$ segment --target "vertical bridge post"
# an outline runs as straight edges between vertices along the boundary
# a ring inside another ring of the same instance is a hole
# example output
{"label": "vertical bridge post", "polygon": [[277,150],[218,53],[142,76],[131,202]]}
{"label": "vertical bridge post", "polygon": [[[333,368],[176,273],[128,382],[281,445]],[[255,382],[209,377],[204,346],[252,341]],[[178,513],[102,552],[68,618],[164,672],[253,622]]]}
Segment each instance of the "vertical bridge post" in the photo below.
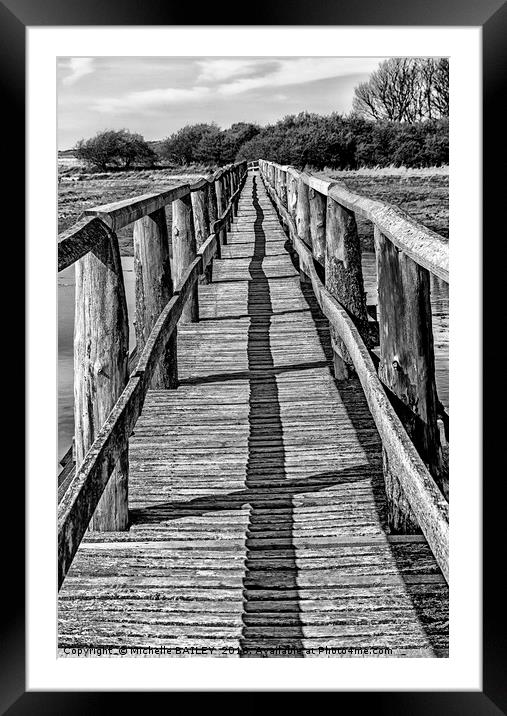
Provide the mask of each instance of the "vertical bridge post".
{"label": "vertical bridge post", "polygon": [[[99,244],[76,263],[75,284],[74,364],[75,464],[80,465],[111,410],[127,384],[128,376],[128,314],[118,242],[115,232],[109,231]],[[92,531],[115,531],[126,530],[128,526],[128,449],[124,450],[103,492],[89,526]]]}
{"label": "vertical bridge post", "polygon": [[[239,172],[239,166],[233,165],[231,172],[232,172],[232,193],[236,192],[239,186],[240,181]],[[232,218],[237,217],[238,211],[238,203],[236,200],[233,205],[232,214]]]}
{"label": "vertical bridge post", "polygon": [[[208,181],[204,180],[197,184],[196,188],[191,190],[191,197],[194,220],[194,224],[196,237],[196,244],[198,250],[210,234],[209,203],[208,194],[209,196],[209,186]],[[202,280],[207,283],[211,282],[212,268],[212,259],[205,270]]]}
{"label": "vertical bridge post", "polygon": [[310,186],[309,193],[310,231],[314,259],[323,267],[325,267],[326,247],[326,196],[322,194],[314,188]]}
{"label": "vertical bridge post", "polygon": [[[228,166],[226,170],[226,185],[227,189],[226,194],[226,209],[233,193],[232,170],[231,166]],[[232,225],[233,219],[233,213],[234,212],[230,211],[227,218],[227,230],[230,231]]]}
{"label": "vertical bridge post", "polygon": [[288,178],[287,190],[288,194],[288,213],[296,224],[297,197],[298,191],[298,182],[297,177],[294,172],[294,170],[290,170],[287,172]]}
{"label": "vertical bridge post", "polygon": [[[396,397],[397,412],[420,455],[440,488],[444,491],[441,447],[437,418],[437,393],[436,389],[429,272],[396,247],[375,227],[375,244],[377,265],[378,303],[380,331],[380,357],[379,376],[384,384]],[[418,532],[419,528],[396,477],[390,469],[384,452],[384,474],[389,507],[389,524],[394,532]]]}
{"label": "vertical bridge post", "polygon": [[[354,213],[345,208],[328,196],[326,216],[325,285],[329,292],[340,302],[350,315],[364,340],[368,343],[368,322],[361,261],[361,252]],[[337,379],[345,379],[349,377],[353,363],[342,341],[331,327],[331,337],[335,359],[335,375]]]}
{"label": "vertical bridge post", "polygon": [[[190,193],[185,196],[172,202],[172,227],[173,259],[175,288],[178,289],[184,274],[188,267],[196,257],[197,253],[191,198]],[[198,283],[196,282],[192,289],[181,316],[181,322],[197,322],[199,318],[198,295]]]}
{"label": "vertical bridge post", "polygon": [[[220,170],[216,176],[214,184],[215,188],[217,208],[217,220],[221,218],[225,208],[225,191],[222,172]],[[226,228],[225,223],[220,229],[217,244],[225,245],[227,242]]]}
{"label": "vertical bridge post", "polygon": [[197,184],[195,188],[191,188],[191,199],[194,222],[196,242],[198,250],[209,236],[210,230],[208,207],[208,183],[205,179]]}
{"label": "vertical bridge post", "polygon": [[[307,246],[312,249],[310,227],[309,188],[303,177],[299,176],[297,183],[296,219],[295,223],[298,236],[303,242]],[[300,269],[300,279],[302,283],[310,283],[310,278]]]}
{"label": "vertical bridge post", "polygon": [[[208,184],[208,193],[207,202],[210,233],[214,231],[213,227],[218,218],[219,209],[217,200],[216,187],[215,181],[211,178]],[[216,243],[217,248],[216,251],[216,257],[220,259],[221,257],[221,251],[220,234]]]}
{"label": "vertical bridge post", "polygon": [[[140,355],[159,316],[173,294],[173,285],[170,266],[169,245],[165,208],[161,208],[151,214],[144,216],[135,222],[133,231],[136,310],[135,329],[138,355]],[[169,340],[166,350],[152,378],[151,387],[155,389],[175,388],[177,384],[177,334],[175,329]]]}
{"label": "vertical bridge post", "polygon": [[[226,210],[230,194],[229,189],[229,185],[230,177],[227,165],[223,171],[221,179],[222,183],[222,214]],[[230,230],[230,219],[228,216],[225,221],[225,227],[226,233]]]}
{"label": "vertical bridge post", "polygon": [[279,182],[280,180],[280,194],[279,192],[280,199],[284,207],[287,208],[287,171],[280,168]]}

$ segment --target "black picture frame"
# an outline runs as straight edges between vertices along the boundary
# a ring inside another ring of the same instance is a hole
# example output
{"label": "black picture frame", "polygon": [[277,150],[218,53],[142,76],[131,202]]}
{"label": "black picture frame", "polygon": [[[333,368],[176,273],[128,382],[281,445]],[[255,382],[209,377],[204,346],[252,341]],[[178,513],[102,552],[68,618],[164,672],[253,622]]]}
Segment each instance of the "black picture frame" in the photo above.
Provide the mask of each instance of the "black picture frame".
{"label": "black picture frame", "polygon": [[[500,0],[363,0],[356,2],[314,0],[310,3],[297,0],[286,3],[261,0],[255,3],[255,25],[336,25],[483,26],[484,151],[483,156],[484,182],[484,266],[488,277],[483,289],[483,326],[500,326],[494,308],[499,305],[500,272],[504,264],[488,248],[487,238],[504,236],[505,229],[494,224],[503,218],[504,191],[501,176],[505,111],[501,109],[504,69],[507,65],[507,6]],[[209,4],[199,7],[153,0],[139,4],[138,0],[25,0],[5,0],[0,3],[0,46],[3,99],[2,121],[11,154],[6,204],[9,216],[15,218],[15,242],[6,249],[7,260],[24,266],[24,248],[21,237],[25,212],[23,195],[25,130],[25,31],[27,26],[102,25],[245,25],[234,3]],[[495,450],[501,443],[501,420],[494,420],[491,400],[488,426],[483,438],[484,493],[483,692],[338,692],[338,708],[350,700],[350,707],[382,714],[483,715],[507,713],[504,607],[505,598],[502,588],[502,566],[505,562],[504,504],[497,494],[504,470],[495,468]],[[19,468],[21,449],[14,470],[5,470],[4,490],[9,508],[3,522],[5,534],[16,536],[3,551],[4,590],[3,628],[0,651],[2,681],[0,697],[0,712],[16,716],[23,714],[91,714],[120,709],[121,693],[25,692],[25,612],[24,539],[21,524],[25,494]],[[24,372],[20,359],[15,366],[9,362],[9,382],[17,386],[14,411],[14,426],[22,424]],[[23,317],[7,311],[3,325],[12,345],[24,346]],[[485,332],[484,367],[498,365],[498,348]],[[146,693],[127,693],[130,708],[147,707]],[[483,389],[498,390],[496,371],[484,370]],[[242,711],[258,709],[261,692],[243,701]],[[223,695],[207,694],[208,708],[220,699],[221,708],[226,708]],[[21,297],[19,308],[24,318],[24,305]]]}

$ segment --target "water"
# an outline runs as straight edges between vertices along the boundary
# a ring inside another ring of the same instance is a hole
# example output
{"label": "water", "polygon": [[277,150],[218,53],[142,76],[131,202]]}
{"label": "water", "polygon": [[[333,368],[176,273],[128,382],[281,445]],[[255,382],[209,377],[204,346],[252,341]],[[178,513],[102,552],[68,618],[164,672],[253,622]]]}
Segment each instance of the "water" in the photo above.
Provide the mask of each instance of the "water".
{"label": "water", "polygon": [[[74,267],[72,266],[58,274],[58,451],[59,459],[67,452],[73,436],[73,335],[75,286],[74,279]],[[449,342],[448,285],[439,279],[431,276],[431,300],[433,315],[433,327],[435,346],[436,379],[439,398],[448,410],[448,362]],[[135,303],[133,257],[123,257],[122,261],[129,317],[130,349],[135,346],[135,335],[132,323],[135,313]],[[363,252],[363,275],[369,304],[377,305],[375,252]]]}

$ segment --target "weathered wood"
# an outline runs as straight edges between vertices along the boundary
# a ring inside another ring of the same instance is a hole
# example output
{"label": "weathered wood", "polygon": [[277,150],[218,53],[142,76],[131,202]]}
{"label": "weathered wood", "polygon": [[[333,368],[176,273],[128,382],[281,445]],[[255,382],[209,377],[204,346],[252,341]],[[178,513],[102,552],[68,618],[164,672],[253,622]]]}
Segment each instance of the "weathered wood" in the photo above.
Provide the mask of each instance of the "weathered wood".
{"label": "weathered wood", "polygon": [[[70,483],[74,476],[76,471],[74,437],[71,446],[59,462],[62,468],[58,475],[58,503],[60,503]],[[128,370],[129,376],[134,370],[140,356],[136,345],[129,354]]]}
{"label": "weathered wood", "polygon": [[233,211],[232,204],[231,200],[233,192],[232,185],[232,178],[231,169],[229,168],[225,176],[226,182],[226,197],[227,207],[230,207],[227,217],[227,230],[230,231],[232,225],[233,217]]}
{"label": "weathered wood", "polygon": [[[169,252],[169,242],[165,210],[163,207],[152,214],[135,221],[133,234],[136,307],[135,332],[138,351],[142,351],[160,314],[172,296],[173,290]],[[175,333],[170,340],[153,377],[152,388],[174,388],[177,384],[177,338]]]}
{"label": "weathered wood", "polygon": [[[180,290],[182,279],[189,266],[196,258],[197,250],[191,202],[190,195],[172,202],[172,230],[174,286],[176,290]],[[192,289],[191,294],[183,310],[181,318],[182,322],[194,322],[199,320],[198,295],[198,287],[196,282]]]}
{"label": "weathered wood", "polygon": [[386,396],[374,367],[368,350],[350,316],[322,284],[315,270],[309,249],[296,237],[295,246],[305,271],[311,279],[315,294],[323,312],[330,321],[330,327],[340,339],[351,360],[363,387],[370,409],[380,435],[389,464],[390,475],[395,475],[398,482],[417,523],[422,530],[446,578],[449,572],[448,557],[448,504],[429,472]]}
{"label": "weathered wood", "polygon": [[[334,376],[336,380],[348,380],[351,376],[352,372],[350,367],[348,363],[342,358],[339,352],[335,349],[333,352],[333,366]],[[332,341],[333,348],[334,345]]]}
{"label": "weathered wood", "polygon": [[[239,217],[222,260],[215,265],[215,283],[201,287],[202,322],[183,325],[180,331],[182,383],[177,391],[149,391],[130,443],[131,529],[121,533],[90,533],[82,544],[59,596],[59,645],[62,651],[77,644],[83,646],[180,648],[197,645],[211,649],[208,655],[237,657],[239,649],[259,648],[266,657],[268,647],[291,644],[314,648],[316,657],[331,646],[341,650],[333,656],[348,656],[348,647],[393,649],[391,656],[446,656],[448,640],[448,589],[423,535],[389,537],[385,532],[385,498],[382,482],[381,443],[358,380],[339,384],[329,375],[328,325],[306,287],[302,292],[288,252],[283,251],[285,239],[262,184],[257,181],[256,199],[262,210],[262,228],[250,202],[254,184],[249,176],[241,201]],[[313,261],[308,251],[301,261],[312,271]],[[196,276],[194,263],[181,290]],[[248,264],[262,268],[252,276]]]}
{"label": "weathered wood", "polygon": [[297,189],[296,224],[297,234],[305,244],[311,248],[312,244],[311,245],[312,238],[310,232],[310,215],[309,192],[308,186],[305,182],[303,174],[298,178]]}
{"label": "weathered wood", "polygon": [[301,270],[311,279],[315,294],[324,313],[330,319],[332,335],[338,337],[344,350],[352,361],[360,379],[390,462],[391,473],[397,476],[405,496],[445,575],[448,576],[448,505],[407,434],[383,390],[367,349],[349,315],[323,286],[316,272],[309,248],[299,239],[294,222],[274,193],[273,198],[288,228],[299,258]]}
{"label": "weathered wood", "polygon": [[143,216],[150,214],[180,198],[187,197],[190,193],[190,188],[189,184],[182,184],[163,192],[148,194],[88,209],[83,212],[83,216],[99,216],[114,232],[139,219]]}
{"label": "weathered wood", "polygon": [[191,193],[191,197],[193,214],[197,248],[200,248],[209,235],[210,231],[210,227],[208,211],[208,185],[206,181],[205,186],[199,189],[193,190]]}
{"label": "weathered wood", "polygon": [[[210,232],[214,231],[213,227],[218,218],[218,206],[215,181],[214,180],[210,180],[208,188],[208,216],[210,228]],[[221,255],[221,248],[220,237],[217,237],[218,239],[216,243],[216,255],[219,259]]]}
{"label": "weathered wood", "polygon": [[127,449],[129,437],[141,411],[146,393],[159,364],[167,349],[167,345],[176,331],[177,324],[192,288],[196,285],[202,260],[199,255],[183,274],[180,290],[166,305],[155,324],[140,356],[135,372],[105,421],[77,471],[62,495],[59,507],[59,585],[61,585],[93,512],[104,490],[109,490],[108,481],[114,478],[115,466]]}
{"label": "weathered wood", "polygon": [[[369,341],[368,319],[361,264],[361,252],[354,214],[328,197],[325,224],[326,245],[325,250],[325,280],[327,289],[344,307],[350,314],[358,328],[364,340]],[[352,367],[352,362],[339,336],[332,330],[333,349],[343,361]]]}
{"label": "weathered wood", "polygon": [[[326,197],[319,192],[312,188],[309,188],[309,202],[311,242],[314,259],[325,268],[326,254],[326,221],[327,201]],[[283,204],[283,195],[281,198]]]}
{"label": "weathered wood", "polygon": [[155,323],[136,367],[136,376],[144,375],[145,382],[149,386],[158,363],[166,350],[171,338],[175,333],[178,322],[183,313],[185,306],[197,283],[202,264],[202,256],[197,256],[191,264],[187,267],[182,276],[178,291],[167,304]]}
{"label": "weathered wood", "polygon": [[[91,519],[95,519],[94,511],[103,501],[105,494],[110,488],[110,484],[117,474],[119,468],[115,467],[125,456],[128,444],[128,438],[141,411],[146,387],[140,377],[131,378],[125,389],[102,425],[63,497],[58,508],[58,540],[59,584],[60,587]],[[125,526],[116,525],[109,530],[116,531],[126,528],[126,493],[125,496]]]}
{"label": "weathered wood", "polygon": [[58,244],[58,271],[61,271],[71,265],[82,257],[109,236],[109,228],[100,218],[94,217],[83,217],[69,229],[59,235]]}
{"label": "weathered wood", "polygon": [[[76,465],[80,465],[104,422],[126,385],[128,378],[128,318],[123,277],[117,237],[110,231],[108,236],[76,264],[75,281],[74,366],[74,408]],[[128,455],[126,444],[118,459],[118,466],[111,477],[92,518],[90,528],[96,530],[122,530],[128,527]]]}
{"label": "weathered wood", "polygon": [[202,256],[202,270],[205,271],[212,265],[213,258],[216,252],[217,244],[217,238],[216,234],[211,234],[199,249],[197,253]]}
{"label": "weathered wood", "polygon": [[[444,491],[442,454],[438,424],[438,401],[435,380],[435,374],[429,273],[396,247],[376,227],[375,232],[375,244],[377,261],[378,303],[380,334],[380,356],[379,375],[382,381],[409,409],[400,416],[408,433],[437,483]],[[392,526],[394,530],[408,529],[402,509],[394,498],[401,491],[392,484],[391,478],[387,477],[389,493],[392,498]]]}
{"label": "weathered wood", "polygon": [[289,214],[294,221],[296,221],[296,217],[298,198],[298,180],[296,172],[292,168],[287,171],[288,199],[288,210]]}
{"label": "weathered wood", "polygon": [[[226,205],[225,194],[223,184],[223,179],[220,177],[214,181],[215,190],[217,207],[217,221],[221,219],[225,211]],[[221,227],[219,234],[219,244],[225,245],[227,242],[227,228],[224,221]]]}
{"label": "weathered wood", "polygon": [[[230,172],[231,186],[231,200],[235,194],[238,189],[238,182],[239,184],[238,176],[238,172],[237,168],[233,165]],[[233,223],[235,218],[237,215],[237,205],[235,201],[232,201],[231,222]]]}
{"label": "weathered wood", "polygon": [[281,168],[279,177],[280,181],[279,196],[283,206],[287,207],[287,172]]}
{"label": "weathered wood", "polygon": [[[358,216],[374,223],[387,238],[416,262],[446,282],[449,283],[449,244],[440,235],[426,227],[400,208],[381,201],[373,200],[350,191],[344,185],[305,174],[303,179],[312,188],[329,197]],[[286,171],[290,214],[294,218],[293,206],[291,204],[292,183],[301,173],[292,167],[281,167]],[[265,162],[260,165],[265,176],[268,176],[267,166],[271,163]]]}
{"label": "weathered wood", "polygon": [[353,193],[338,184],[333,184],[329,191],[329,196],[360,216],[373,222],[387,238],[416,262],[444,281],[449,282],[449,245],[441,236],[421,224],[400,208],[382,202],[369,199]]}

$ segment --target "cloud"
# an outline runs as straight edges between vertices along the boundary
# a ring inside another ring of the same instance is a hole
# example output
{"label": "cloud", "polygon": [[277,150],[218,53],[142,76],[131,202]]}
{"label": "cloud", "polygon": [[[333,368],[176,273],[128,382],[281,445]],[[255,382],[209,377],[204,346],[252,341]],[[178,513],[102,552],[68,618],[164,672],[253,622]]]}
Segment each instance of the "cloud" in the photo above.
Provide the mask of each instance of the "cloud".
{"label": "cloud", "polygon": [[223,82],[234,77],[246,76],[258,73],[262,69],[269,66],[273,62],[251,58],[225,58],[223,59],[204,60],[197,63],[200,68],[200,72],[196,80],[198,84],[202,84],[210,82]]}
{"label": "cloud", "polygon": [[62,79],[62,84],[68,86],[73,85],[83,77],[93,72],[93,58],[78,57],[74,58],[70,58],[68,66],[71,72],[71,73]]}
{"label": "cloud", "polygon": [[200,101],[212,96],[212,90],[204,86],[195,86],[191,88],[165,88],[141,91],[130,92],[118,98],[102,98],[96,101],[93,108],[104,112],[114,112],[155,108],[172,104],[180,104],[190,102]]}
{"label": "cloud", "polygon": [[305,58],[297,57],[293,58],[230,58],[198,61],[199,70],[195,85],[187,88],[171,87],[132,91],[118,97],[101,98],[95,102],[94,109],[103,112],[115,112],[162,108],[172,105],[198,102],[212,98],[227,98],[244,94],[254,91],[273,91],[272,97],[279,100],[282,95],[281,88],[329,79],[369,73],[378,67],[379,58],[339,58],[321,57]]}
{"label": "cloud", "polygon": [[301,84],[359,73],[368,73],[377,67],[379,60],[357,60],[353,58],[289,58],[279,61],[277,68],[266,76],[239,78],[223,85],[218,88],[221,94],[228,96],[240,94],[256,89],[263,89],[283,87],[297,84]]}

